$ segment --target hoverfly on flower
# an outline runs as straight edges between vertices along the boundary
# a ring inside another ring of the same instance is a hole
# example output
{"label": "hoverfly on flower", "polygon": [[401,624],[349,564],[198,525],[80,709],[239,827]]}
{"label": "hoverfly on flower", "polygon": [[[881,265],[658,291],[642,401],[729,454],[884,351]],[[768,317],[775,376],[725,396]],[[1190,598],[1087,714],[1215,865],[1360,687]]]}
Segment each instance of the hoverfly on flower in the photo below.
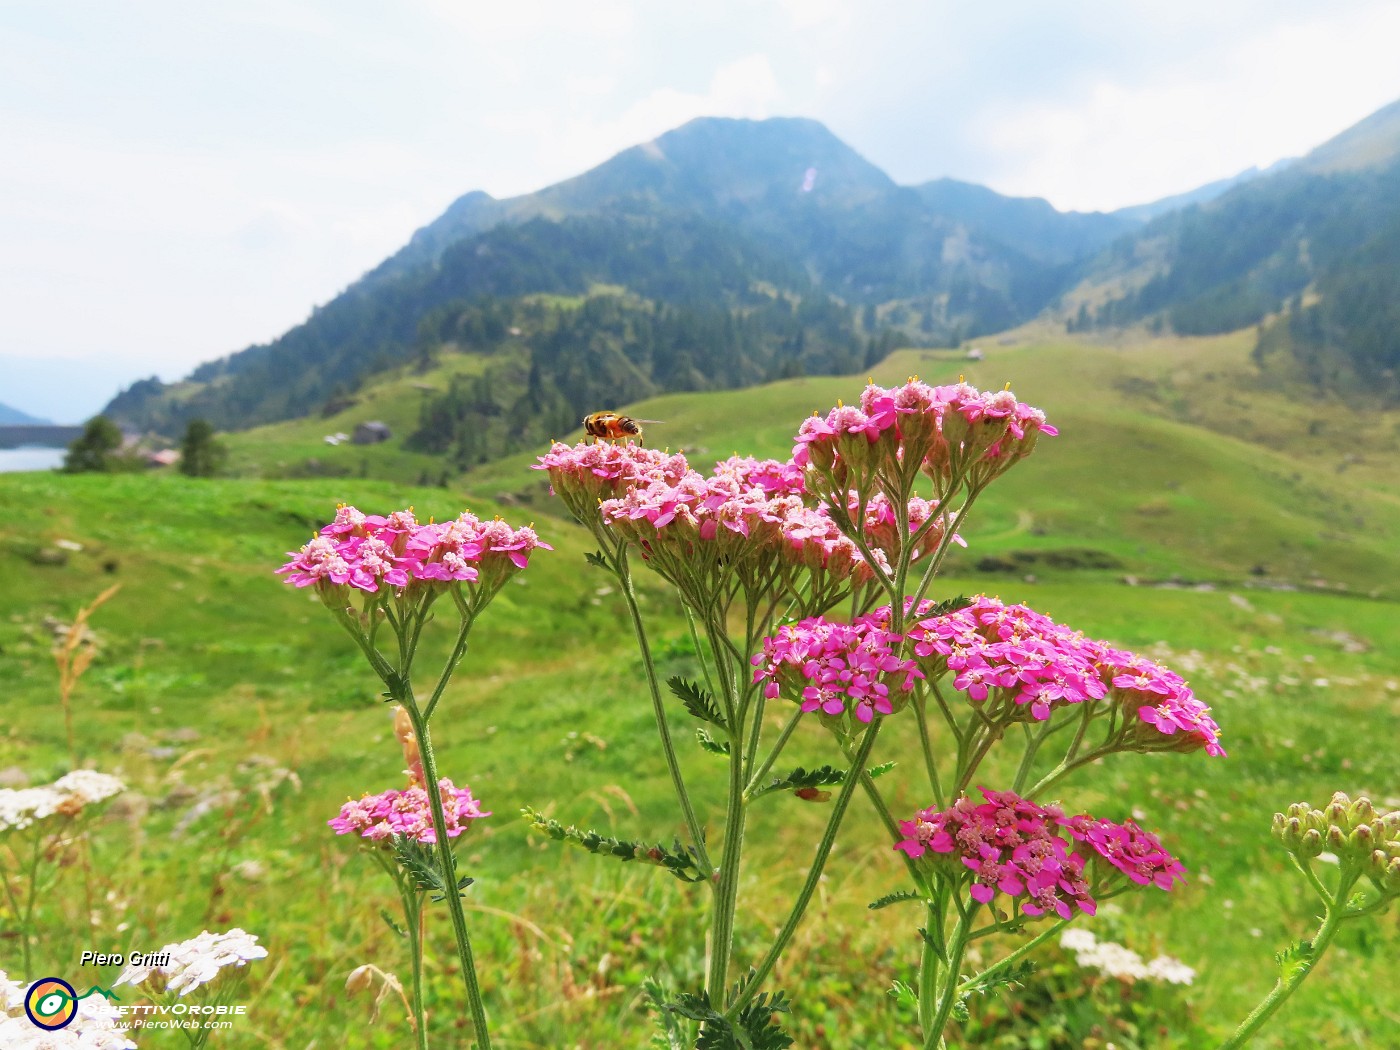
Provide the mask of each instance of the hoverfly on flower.
{"label": "hoverfly on flower", "polygon": [[625,440],[635,437],[640,443],[642,436],[641,423],[658,423],[663,421],[651,420],[638,420],[613,411],[604,411],[588,414],[581,422],[587,434],[599,439],[618,440]]}

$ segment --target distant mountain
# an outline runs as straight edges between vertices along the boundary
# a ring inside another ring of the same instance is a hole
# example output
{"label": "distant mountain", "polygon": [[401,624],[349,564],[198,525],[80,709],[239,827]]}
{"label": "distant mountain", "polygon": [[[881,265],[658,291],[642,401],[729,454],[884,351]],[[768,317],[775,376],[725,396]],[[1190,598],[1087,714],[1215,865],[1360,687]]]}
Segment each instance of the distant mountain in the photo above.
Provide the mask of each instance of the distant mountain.
{"label": "distant mountain", "polygon": [[[282,338],[200,367],[174,389],[149,379],[127,389],[106,411],[128,425],[171,432],[196,414],[227,428],[305,415],[375,371],[429,352],[440,316],[487,297],[514,301],[530,295],[581,296],[600,286],[625,289],[659,309],[726,310],[735,320],[758,317],[764,369],[823,371],[865,356],[867,343],[894,329],[903,341],[943,341],[1017,324],[1039,312],[1072,278],[1071,263],[1121,233],[1126,225],[1107,216],[1062,215],[1043,202],[1016,200],[961,184],[903,188],[814,120],[787,118],[759,121],[705,118],[629,149],[584,174],[529,195],[499,201],[479,191],[461,197],[398,252]],[[778,320],[783,311],[806,318],[800,338]],[[661,360],[658,373],[687,373]]]}
{"label": "distant mountain", "polygon": [[1089,268],[1089,278],[1070,300],[1099,303],[1093,311],[1083,309],[1076,323],[1119,324],[1146,319],[1165,323],[1184,335],[1223,332],[1265,322],[1286,324],[1264,348],[1285,349],[1316,383],[1400,394],[1395,375],[1400,371],[1400,105],[1397,101],[1278,171],[1249,179],[1207,203],[1181,209],[1151,221],[1136,234],[1115,243]]}
{"label": "distant mountain", "polygon": [[[826,372],[870,355],[877,340],[944,342],[1014,326],[1043,312],[1073,288],[1097,287],[1074,323],[1113,323],[1160,315],[1182,332],[1213,331],[1255,322],[1346,258],[1398,200],[1382,164],[1400,149],[1400,110],[1391,107],[1289,166],[1237,176],[1167,200],[1111,213],[1061,213],[1041,199],[1009,197],[949,178],[904,188],[812,119],[698,119],[540,192],[499,200],[479,191],[462,196],[396,253],[279,339],[202,366],[174,388],[148,379],[119,394],[106,411],[127,425],[173,432],[195,415],[229,429],[304,415],[345,396],[376,370],[430,357],[444,346],[466,353],[497,354],[505,344],[470,336],[482,329],[467,315],[500,302],[523,334],[511,346],[524,369],[537,371],[546,332],[591,330],[544,317],[604,291],[653,316],[658,332],[638,381],[666,389],[718,386],[803,371]],[[707,374],[705,353],[685,345],[664,319],[682,310],[681,331],[711,331],[718,316],[743,337],[752,366]],[[531,388],[547,401],[558,376],[541,373]],[[553,360],[582,361],[581,346]]]}
{"label": "distant mountain", "polygon": [[1208,183],[1189,191],[1144,204],[1125,207],[1110,213],[1113,218],[1144,223],[1170,212],[1196,204],[1205,204],[1219,197],[1233,188],[1263,176],[1277,174],[1296,162],[1294,158],[1284,158],[1263,169],[1253,166],[1235,175]]}
{"label": "distant mountain", "polygon": [[4,404],[0,402],[0,425],[51,425],[49,420],[33,416]]}

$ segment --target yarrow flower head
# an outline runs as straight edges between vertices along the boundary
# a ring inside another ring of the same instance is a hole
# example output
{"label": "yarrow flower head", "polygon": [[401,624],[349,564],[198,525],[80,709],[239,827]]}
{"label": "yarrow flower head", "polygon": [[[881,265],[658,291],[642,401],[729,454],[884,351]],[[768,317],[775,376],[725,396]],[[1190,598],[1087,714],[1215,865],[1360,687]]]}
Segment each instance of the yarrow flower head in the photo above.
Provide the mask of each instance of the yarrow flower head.
{"label": "yarrow flower head", "polygon": [[981,595],[964,608],[939,616],[916,619],[907,630],[922,669],[933,679],[952,673],[954,686],[990,712],[990,717],[1043,721],[1070,704],[1111,702],[1124,712],[1121,746],[1153,751],[1189,751],[1203,749],[1212,756],[1224,756],[1219,730],[1207,705],[1197,699],[1181,677],[1147,659],[1088,638],[1023,605],[1009,605]]}
{"label": "yarrow flower head", "polygon": [[1043,806],[1012,793],[980,789],[986,801],[979,804],[966,795],[945,810],[927,809],[898,825],[905,838],[894,846],[916,860],[928,855],[958,880],[971,876],[970,895],[974,902],[990,904],[998,893],[1009,896],[1025,914],[1036,916],[1052,911],[1066,920],[1078,912],[1095,914],[1094,887],[1114,885],[1122,873],[1135,883],[1169,890],[1185,869],[1164,850],[1156,838],[1133,824],[1119,825],[1085,815],[1068,818],[1058,806]]}
{"label": "yarrow flower head", "polygon": [[754,682],[764,682],[765,697],[773,698],[785,693],[797,700],[804,712],[816,712],[834,726],[847,714],[862,723],[869,723],[875,715],[889,715],[904,707],[915,680],[923,676],[913,661],[896,655],[900,638],[868,617],[846,624],[814,617],[780,628],[776,634],[764,640],[762,652],[753,656]]}
{"label": "yarrow flower head", "polygon": [[183,997],[198,987],[215,979],[221,970],[228,967],[242,968],[248,962],[268,956],[267,949],[257,944],[257,937],[237,927],[224,933],[216,934],[206,931],[191,940],[166,945],[153,954],[158,957],[167,956],[169,961],[160,966],[128,965],[114,983],[113,987],[125,984],[142,985],[155,976],[163,978],[165,990],[176,992]]}
{"label": "yarrow flower head", "polygon": [[828,498],[839,498],[847,488],[862,490],[876,477],[890,499],[907,499],[904,464],[916,464],[933,479],[941,497],[963,483],[978,489],[1032,452],[1039,437],[1058,433],[1041,411],[1018,401],[1009,390],[984,393],[964,383],[934,388],[913,378],[901,387],[885,388],[872,383],[863,390],[858,406],[839,405],[823,417],[816,415],[803,422],[796,437],[792,462],[816,473],[808,487]]}
{"label": "yarrow flower head", "polygon": [[1140,980],[1189,986],[1197,975],[1193,969],[1173,957],[1160,955],[1147,962],[1136,952],[1113,942],[1098,940],[1092,932],[1082,929],[1073,928],[1064,930],[1059,939],[1060,947],[1073,953],[1080,967],[1097,970],[1107,976],[1133,981]]}
{"label": "yarrow flower head", "polygon": [[676,482],[690,469],[683,455],[666,453],[629,442],[617,443],[600,442],[580,442],[572,446],[556,441],[531,469],[548,471],[553,492],[561,498],[572,513],[586,523],[596,520],[598,501],[614,497],[631,487],[659,481]]}
{"label": "yarrow flower head", "polygon": [[77,816],[87,807],[100,803],[125,790],[125,784],[117,777],[91,770],[82,769],[72,771],[50,785],[20,789],[0,789],[0,833],[10,830],[20,830],[56,814],[70,817]]}
{"label": "yarrow flower head", "polygon": [[[413,786],[402,790],[389,790],[348,801],[342,806],[339,815],[326,823],[338,834],[356,833],[373,842],[385,842],[394,837],[410,838],[427,845],[437,842],[429,796],[423,787]],[[439,782],[447,835],[455,839],[466,831],[471,821],[492,815],[483,809],[467,787],[457,788],[450,779],[443,777]]]}
{"label": "yarrow flower head", "polygon": [[73,1019],[63,1028],[50,1031],[37,1027],[25,1013],[25,1002],[31,985],[10,978],[4,971],[0,971],[0,1045],[7,1050],[136,1050],[137,1046],[118,1025],[124,1022],[120,1010],[101,995],[91,995],[77,1000]]}
{"label": "yarrow flower head", "polygon": [[333,522],[328,525],[276,572],[298,587],[315,586],[323,601],[343,608],[351,588],[371,595],[418,586],[428,588],[479,582],[483,588],[494,590],[513,572],[527,567],[529,554],[537,548],[550,549],[529,527],[513,529],[501,520],[484,521],[467,511],[449,522],[420,524],[409,509],[386,516],[366,515],[354,507],[341,505]]}

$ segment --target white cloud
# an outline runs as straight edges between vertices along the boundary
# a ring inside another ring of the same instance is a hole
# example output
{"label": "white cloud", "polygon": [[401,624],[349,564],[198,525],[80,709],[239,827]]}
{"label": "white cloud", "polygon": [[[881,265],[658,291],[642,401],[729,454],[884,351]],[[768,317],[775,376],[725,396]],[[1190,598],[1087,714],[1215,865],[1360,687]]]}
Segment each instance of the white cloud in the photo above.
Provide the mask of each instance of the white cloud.
{"label": "white cloud", "polygon": [[1394,61],[1394,41],[1400,38],[1400,6],[1371,3],[1345,12],[1329,10],[1247,39],[1207,70],[1162,69],[1156,82],[1134,87],[1102,79],[1073,100],[1038,104],[1020,98],[988,114],[979,136],[983,147],[1001,158],[990,184],[1007,193],[1045,196],[1061,208],[1105,209],[1152,200],[1288,156],[1300,155],[1400,95],[1400,65]]}

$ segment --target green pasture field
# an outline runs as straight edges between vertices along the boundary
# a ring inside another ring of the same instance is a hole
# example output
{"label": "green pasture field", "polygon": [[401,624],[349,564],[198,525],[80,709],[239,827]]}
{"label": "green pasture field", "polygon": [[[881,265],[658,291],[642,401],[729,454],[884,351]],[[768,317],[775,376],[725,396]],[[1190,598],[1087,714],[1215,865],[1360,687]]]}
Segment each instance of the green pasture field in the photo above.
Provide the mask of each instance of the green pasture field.
{"label": "green pasture field", "polygon": [[[325,824],[347,797],[400,785],[403,765],[373,678],[315,598],[281,584],[271,571],[345,500],[379,512],[412,504],[421,518],[472,510],[534,525],[558,550],[539,553],[485,614],[433,728],[442,772],[470,786],[492,812],[460,847],[464,870],[477,879],[467,898],[489,1008],[502,1047],[630,1047],[646,1045],[644,978],[697,989],[703,972],[702,892],[655,869],[616,864],[531,835],[516,814],[523,805],[616,835],[669,842],[679,829],[631,634],[609,577],[585,564],[586,533],[566,521],[523,455],[470,473],[443,490],[360,477],[293,481],[136,476],[0,475],[0,663],[7,687],[0,764],[44,784],[69,768],[53,661],[53,627],[114,582],[122,589],[92,617],[102,649],[73,696],[79,759],[129,782],[93,833],[90,863],[67,867],[39,913],[35,966],[83,985],[111,981],[118,971],[77,968],[80,950],[140,951],[233,925],[255,932],[271,954],[248,968],[247,1015],[210,1045],[234,1047],[400,1047],[410,1042],[401,1004],[346,996],[345,975],[366,961],[407,977],[407,957],[379,914],[397,905],[385,876]],[[1065,782],[1064,805],[1155,827],[1191,872],[1184,890],[1135,894],[1085,926],[1149,956],[1170,953],[1199,971],[1192,987],[1158,995],[1147,1030],[1095,1029],[1094,999],[1058,992],[1054,1025],[1034,1012],[1008,1020],[1009,1003],[1039,1001],[1030,987],[974,1004],[974,1020],[949,1046],[1207,1047],[1222,1039],[1273,983],[1273,953],[1316,927],[1308,895],[1267,833],[1272,813],[1299,799],[1321,804],[1338,788],[1400,807],[1394,752],[1400,718],[1394,465],[1371,451],[1343,472],[1329,433],[1286,424],[1285,395],[1249,392],[1250,433],[1230,433],[1216,407],[1248,353],[1239,337],[1127,350],[1026,334],[972,362],[951,351],[902,351],[876,372],[887,383],[911,373],[998,387],[1005,379],[1063,429],[986,495],[963,532],[969,543],[937,593],[995,593],[1175,667],[1214,708],[1231,756],[1118,756]],[[817,899],[773,982],[797,1000],[790,1026],[800,1048],[911,1046],[916,1023],[885,993],[895,979],[911,980],[918,953],[917,910],[864,906],[900,886],[901,865],[859,795]],[[1257,1047],[1379,1047],[1399,1023],[1394,916],[1349,928]],[[801,416],[859,394],[861,379],[806,378],[743,392],[663,397],[627,410],[668,421],[647,438],[685,449],[699,467],[733,452],[786,455]],[[780,792],[760,799],[750,825],[738,961],[753,960],[802,877],[824,810]],[[448,923],[435,909],[428,944],[433,1046],[466,1045]],[[663,674],[695,672],[694,652],[670,594],[643,571],[639,581]],[[893,718],[879,741],[898,814],[928,805],[913,786],[912,723]],[[721,765],[696,747],[682,754],[717,837]],[[783,760],[811,765],[840,760],[813,724]],[[1053,948],[1044,971],[1069,990],[1086,983]],[[0,967],[18,979],[13,923],[0,920]],[[293,439],[234,435],[235,456]],[[1392,418],[1357,413],[1372,434],[1392,434]],[[695,726],[677,703],[672,728],[684,740]],[[1179,353],[1175,379],[1161,359]]]}

